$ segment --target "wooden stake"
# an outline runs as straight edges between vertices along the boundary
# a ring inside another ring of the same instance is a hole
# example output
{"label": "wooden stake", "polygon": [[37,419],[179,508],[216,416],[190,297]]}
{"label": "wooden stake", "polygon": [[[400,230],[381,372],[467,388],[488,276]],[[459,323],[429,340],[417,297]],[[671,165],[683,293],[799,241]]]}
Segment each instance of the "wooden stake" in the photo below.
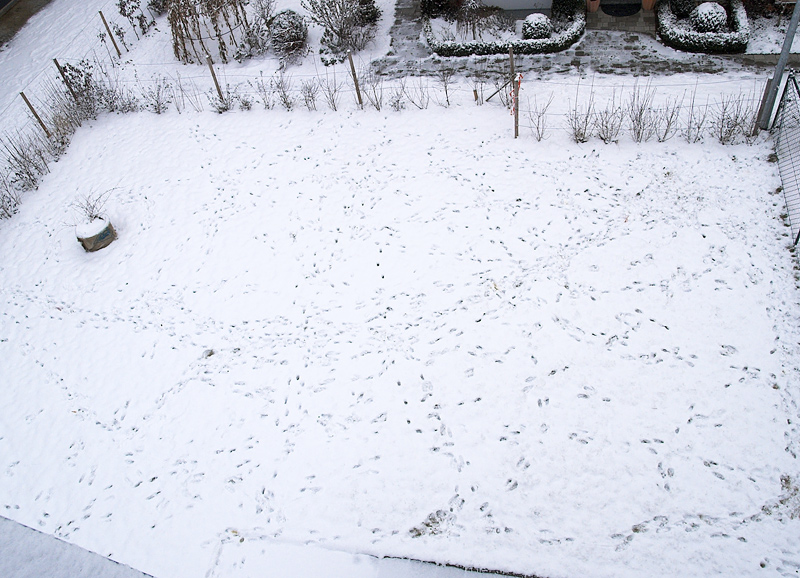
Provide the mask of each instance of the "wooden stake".
{"label": "wooden stake", "polygon": [[351,52],[348,50],[348,58],[354,83],[359,107],[363,109],[363,102],[360,90],[359,84],[354,65]]}
{"label": "wooden stake", "polygon": [[210,55],[206,54],[206,60],[212,76],[220,101],[224,101],[224,97],[219,84],[213,67],[213,63]]}
{"label": "wooden stake", "polygon": [[43,130],[49,139],[51,138],[51,134],[34,108],[24,93],[25,92],[19,92],[24,101]]}
{"label": "wooden stake", "polygon": [[103,14],[102,11],[99,11],[100,16],[107,32],[117,53],[119,58],[121,58],[121,52],[117,45],[113,35]]}
{"label": "wooden stake", "polygon": [[54,58],[53,60],[66,86],[76,102],[79,102],[79,98],[73,89],[63,69],[60,65],[58,61]]}
{"label": "wooden stake", "polygon": [[516,80],[515,75],[515,71],[513,47],[509,47],[511,80],[514,99],[513,105],[514,107],[514,138],[518,138],[519,132],[518,128],[519,120],[519,104],[518,100],[519,94],[519,84]]}

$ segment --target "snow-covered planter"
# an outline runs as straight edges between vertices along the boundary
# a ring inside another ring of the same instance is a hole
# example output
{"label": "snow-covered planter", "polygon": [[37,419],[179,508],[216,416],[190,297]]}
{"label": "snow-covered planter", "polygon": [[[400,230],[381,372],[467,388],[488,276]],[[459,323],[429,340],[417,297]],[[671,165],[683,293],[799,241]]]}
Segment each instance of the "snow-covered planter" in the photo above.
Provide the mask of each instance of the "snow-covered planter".
{"label": "snow-covered planter", "polygon": [[553,26],[550,20],[546,15],[539,13],[534,13],[527,16],[523,22],[522,27],[522,35],[524,40],[541,39],[549,38],[553,31]]}
{"label": "snow-covered planter", "polygon": [[749,22],[742,0],[730,0],[729,7],[728,30],[716,32],[700,32],[693,27],[691,19],[679,19],[672,11],[669,1],[661,1],[657,7],[658,31],[661,40],[667,45],[677,49],[692,52],[719,53],[730,53],[745,52],[750,34]]}
{"label": "snow-covered planter", "polygon": [[578,41],[584,32],[586,23],[585,11],[581,8],[575,12],[571,19],[563,21],[556,21],[553,26],[554,30],[549,37],[536,39],[520,39],[507,41],[485,42],[481,41],[461,42],[449,40],[441,41],[436,38],[432,31],[430,21],[426,19],[423,25],[423,32],[427,41],[433,52],[440,56],[447,57],[454,57],[478,55],[507,54],[512,47],[515,54],[537,54],[558,52],[568,48]]}
{"label": "snow-covered planter", "polygon": [[722,5],[715,2],[703,2],[692,11],[690,15],[690,20],[694,29],[700,32],[721,32],[727,23],[727,13]]}
{"label": "snow-covered planter", "polygon": [[107,246],[116,239],[116,233],[111,223],[107,219],[98,218],[87,223],[83,223],[76,226],[76,235],[78,240],[87,252],[93,252],[101,249]]}

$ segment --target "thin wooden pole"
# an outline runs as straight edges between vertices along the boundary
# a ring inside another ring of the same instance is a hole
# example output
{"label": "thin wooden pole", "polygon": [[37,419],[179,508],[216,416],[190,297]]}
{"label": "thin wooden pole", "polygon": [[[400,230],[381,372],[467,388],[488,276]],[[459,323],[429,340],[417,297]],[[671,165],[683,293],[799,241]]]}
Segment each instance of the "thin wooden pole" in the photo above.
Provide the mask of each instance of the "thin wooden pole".
{"label": "thin wooden pole", "polygon": [[519,84],[516,80],[515,75],[515,69],[513,47],[509,47],[509,51],[511,80],[512,85],[513,95],[514,103],[513,101],[514,129],[514,138],[518,138],[519,132],[518,128],[519,118],[519,105],[518,101],[519,93]]}
{"label": "thin wooden pole", "polygon": [[70,82],[63,69],[55,57],[53,60],[66,86],[76,102],[79,102],[79,98],[73,89]]}
{"label": "thin wooden pole", "polygon": [[119,58],[121,58],[121,51],[117,45],[113,35],[103,14],[102,11],[99,11],[100,16],[108,34],[117,53]]}
{"label": "thin wooden pole", "polygon": [[213,67],[213,63],[210,55],[206,54],[206,60],[214,82],[220,101],[224,101],[224,97],[219,84]]}
{"label": "thin wooden pole", "polygon": [[19,92],[24,101],[43,130],[49,139],[51,136],[51,134],[38,114],[24,93],[25,92]]}
{"label": "thin wooden pole", "polygon": [[360,88],[351,52],[348,50],[348,58],[354,83],[359,107],[363,108],[363,102],[360,90]]}

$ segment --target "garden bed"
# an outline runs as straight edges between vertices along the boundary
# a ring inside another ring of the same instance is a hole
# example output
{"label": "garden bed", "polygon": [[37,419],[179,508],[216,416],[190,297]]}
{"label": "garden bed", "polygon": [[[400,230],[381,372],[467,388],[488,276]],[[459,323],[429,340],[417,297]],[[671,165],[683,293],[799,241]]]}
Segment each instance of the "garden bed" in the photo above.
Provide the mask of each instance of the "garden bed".
{"label": "garden bed", "polygon": [[728,11],[728,23],[725,30],[718,32],[700,32],[694,28],[689,18],[679,18],[674,14],[668,1],[661,1],[656,10],[658,25],[658,33],[663,43],[675,49],[692,52],[715,53],[740,53],[746,50],[750,34],[750,26],[744,6],[741,0],[730,0]]}
{"label": "garden bed", "polygon": [[[578,9],[570,18],[553,18],[553,32],[547,38],[524,39],[510,33],[494,33],[494,38],[471,40],[455,39],[454,31],[448,35],[447,30],[438,19],[436,21],[426,20],[423,26],[425,39],[433,52],[443,57],[460,56],[502,54],[508,53],[511,48],[515,54],[537,54],[558,52],[567,49],[580,39],[584,32],[586,21],[583,9]],[[455,28],[455,22],[451,26]]]}

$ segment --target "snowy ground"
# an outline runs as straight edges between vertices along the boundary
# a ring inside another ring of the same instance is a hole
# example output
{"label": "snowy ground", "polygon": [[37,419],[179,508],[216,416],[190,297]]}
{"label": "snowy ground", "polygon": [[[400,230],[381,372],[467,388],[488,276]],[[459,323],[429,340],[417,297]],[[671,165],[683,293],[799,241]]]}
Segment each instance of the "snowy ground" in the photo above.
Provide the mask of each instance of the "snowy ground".
{"label": "snowy ground", "polygon": [[[350,100],[338,111],[268,110],[104,116],[78,131],[67,153],[0,231],[0,427],[0,507],[3,515],[161,578],[211,576],[408,575],[410,570],[375,566],[373,557],[397,556],[550,577],[795,575],[800,567],[800,525],[798,296],[776,165],[767,161],[773,145],[764,137],[753,146],[704,143],[572,143],[562,128],[566,102],[575,97],[577,78],[561,76],[523,88],[528,98],[556,94],[549,140],[512,139],[509,111],[494,102],[476,108],[467,83],[456,86],[451,108],[359,111]],[[120,238],[99,253],[85,254],[75,239],[75,202],[83,194],[111,191],[106,208]],[[696,89],[702,98],[751,91],[760,78],[737,75],[656,79],[659,100]],[[620,77],[591,80],[599,105],[620,96]],[[140,67],[157,66],[158,40],[142,43]]]}

